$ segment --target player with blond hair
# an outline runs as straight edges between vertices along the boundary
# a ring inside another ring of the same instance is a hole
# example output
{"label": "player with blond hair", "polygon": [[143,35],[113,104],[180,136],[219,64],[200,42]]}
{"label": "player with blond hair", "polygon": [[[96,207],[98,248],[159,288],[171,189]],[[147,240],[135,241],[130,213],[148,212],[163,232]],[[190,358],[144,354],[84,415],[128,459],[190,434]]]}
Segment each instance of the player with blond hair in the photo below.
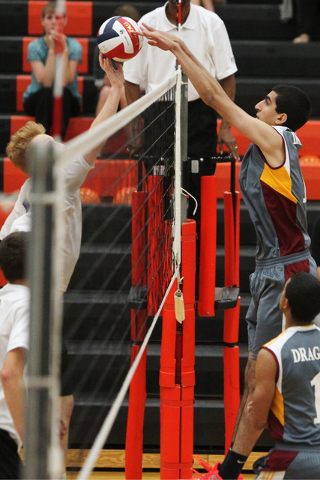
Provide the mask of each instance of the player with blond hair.
{"label": "player with blond hair", "polygon": [[[102,143],[85,155],[77,157],[67,165],[65,174],[66,182],[66,194],[64,199],[63,216],[66,227],[65,238],[61,254],[63,261],[63,273],[59,285],[59,289],[62,295],[66,290],[80,253],[82,225],[82,216],[80,192],[80,188],[88,173],[94,166],[95,161],[103,145]],[[46,134],[43,126],[30,121],[13,135],[7,147],[6,152],[13,164],[21,170],[27,172],[26,154],[28,149],[37,142],[57,143],[52,137]],[[18,198],[11,213],[6,220],[0,232],[0,240],[12,232],[23,230],[28,231],[31,227],[32,206],[29,197],[31,185],[31,179],[27,179],[21,188]],[[116,113],[124,81],[123,73],[121,65],[117,63],[117,71],[113,68],[111,60],[105,59],[101,53],[99,59],[101,68],[105,71],[112,85],[109,96],[100,112],[92,123],[90,128],[95,127]],[[70,381],[64,382],[64,373],[68,367],[68,355],[63,342],[62,363],[61,428],[60,434],[62,446],[66,460],[69,425],[74,403],[72,394],[74,386]],[[59,148],[65,148],[60,143]]]}

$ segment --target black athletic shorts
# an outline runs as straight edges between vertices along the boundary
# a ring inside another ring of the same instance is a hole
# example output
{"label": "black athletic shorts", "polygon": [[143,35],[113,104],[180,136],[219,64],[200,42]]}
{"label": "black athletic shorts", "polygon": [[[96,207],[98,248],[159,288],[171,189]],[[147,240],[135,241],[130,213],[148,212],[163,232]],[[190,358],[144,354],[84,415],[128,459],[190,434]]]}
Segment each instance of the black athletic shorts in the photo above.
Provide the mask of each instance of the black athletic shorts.
{"label": "black athletic shorts", "polygon": [[22,462],[18,453],[18,449],[17,444],[11,437],[7,431],[0,429],[0,479],[16,479],[20,478],[23,466]]}

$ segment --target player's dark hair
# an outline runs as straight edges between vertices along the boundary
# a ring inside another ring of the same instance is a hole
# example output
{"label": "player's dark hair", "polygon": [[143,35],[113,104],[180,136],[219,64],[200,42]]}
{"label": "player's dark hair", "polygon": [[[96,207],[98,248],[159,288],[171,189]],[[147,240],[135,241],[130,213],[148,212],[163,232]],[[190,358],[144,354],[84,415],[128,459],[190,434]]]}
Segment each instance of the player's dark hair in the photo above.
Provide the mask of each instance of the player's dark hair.
{"label": "player's dark hair", "polygon": [[285,113],[287,116],[287,121],[281,125],[286,126],[293,131],[297,130],[301,127],[308,121],[311,113],[311,102],[308,96],[300,89],[296,87],[287,85],[278,85],[271,88],[277,95],[276,100],[276,113]]}
{"label": "player's dark hair", "polygon": [[310,274],[305,272],[300,272],[292,276],[286,287],[285,297],[287,298],[291,311],[292,318],[297,321],[300,321],[306,323],[310,323],[320,312],[320,282],[317,278]]}
{"label": "player's dark hair", "polygon": [[0,267],[6,279],[10,283],[19,280],[24,280],[26,277],[26,261],[28,244],[29,234],[28,232],[14,232],[5,237],[0,243]]}

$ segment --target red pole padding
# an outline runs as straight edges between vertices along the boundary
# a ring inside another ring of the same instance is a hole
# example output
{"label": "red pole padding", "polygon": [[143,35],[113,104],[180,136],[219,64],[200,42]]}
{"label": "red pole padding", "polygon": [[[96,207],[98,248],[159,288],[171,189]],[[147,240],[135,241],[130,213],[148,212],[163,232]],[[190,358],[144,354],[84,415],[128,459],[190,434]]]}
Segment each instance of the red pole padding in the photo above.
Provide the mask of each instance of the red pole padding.
{"label": "red pole padding", "polygon": [[239,349],[238,345],[233,347],[224,347],[224,399],[225,421],[225,454],[227,453],[230,447],[237,416],[240,404],[240,394],[239,371]]}
{"label": "red pole padding", "polygon": [[[147,349],[145,349],[130,385],[126,438],[125,474],[127,480],[142,479],[143,434],[144,416],[146,396],[146,367]],[[145,218],[146,192],[133,191],[132,200],[132,286],[145,285],[146,281],[145,272],[145,249],[146,245],[145,234]],[[142,342],[146,333],[146,310],[137,310],[131,309],[131,338],[132,342]],[[131,350],[131,365],[139,352],[140,346],[133,343]]]}
{"label": "red pole padding", "polygon": [[200,316],[215,316],[215,311],[214,307],[215,295],[216,260],[216,227],[217,219],[216,176],[205,176],[201,178],[201,212],[200,245],[200,260],[199,283],[199,293],[198,312]]}
{"label": "red pole padding", "polygon": [[194,371],[195,355],[195,291],[196,249],[196,222],[190,219],[182,227],[182,255],[181,274],[184,278],[182,287],[184,299],[185,313],[185,319],[180,326],[176,320],[174,306],[174,294],[177,289],[176,281],[170,292],[163,308],[162,337],[160,367],[160,419],[161,423],[160,446],[160,479],[192,479],[194,405],[194,391],[195,375]]}

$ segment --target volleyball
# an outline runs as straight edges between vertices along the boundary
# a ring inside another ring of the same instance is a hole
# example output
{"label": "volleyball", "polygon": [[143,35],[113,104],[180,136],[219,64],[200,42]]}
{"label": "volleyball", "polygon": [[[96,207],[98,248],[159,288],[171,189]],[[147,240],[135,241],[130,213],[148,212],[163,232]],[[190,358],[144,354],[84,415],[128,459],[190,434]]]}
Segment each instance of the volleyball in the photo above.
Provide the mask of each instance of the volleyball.
{"label": "volleyball", "polygon": [[99,49],[105,57],[112,59],[119,62],[124,62],[136,56],[142,47],[144,38],[134,32],[141,32],[140,28],[135,21],[128,17],[115,16],[105,21],[98,30],[97,40]]}

